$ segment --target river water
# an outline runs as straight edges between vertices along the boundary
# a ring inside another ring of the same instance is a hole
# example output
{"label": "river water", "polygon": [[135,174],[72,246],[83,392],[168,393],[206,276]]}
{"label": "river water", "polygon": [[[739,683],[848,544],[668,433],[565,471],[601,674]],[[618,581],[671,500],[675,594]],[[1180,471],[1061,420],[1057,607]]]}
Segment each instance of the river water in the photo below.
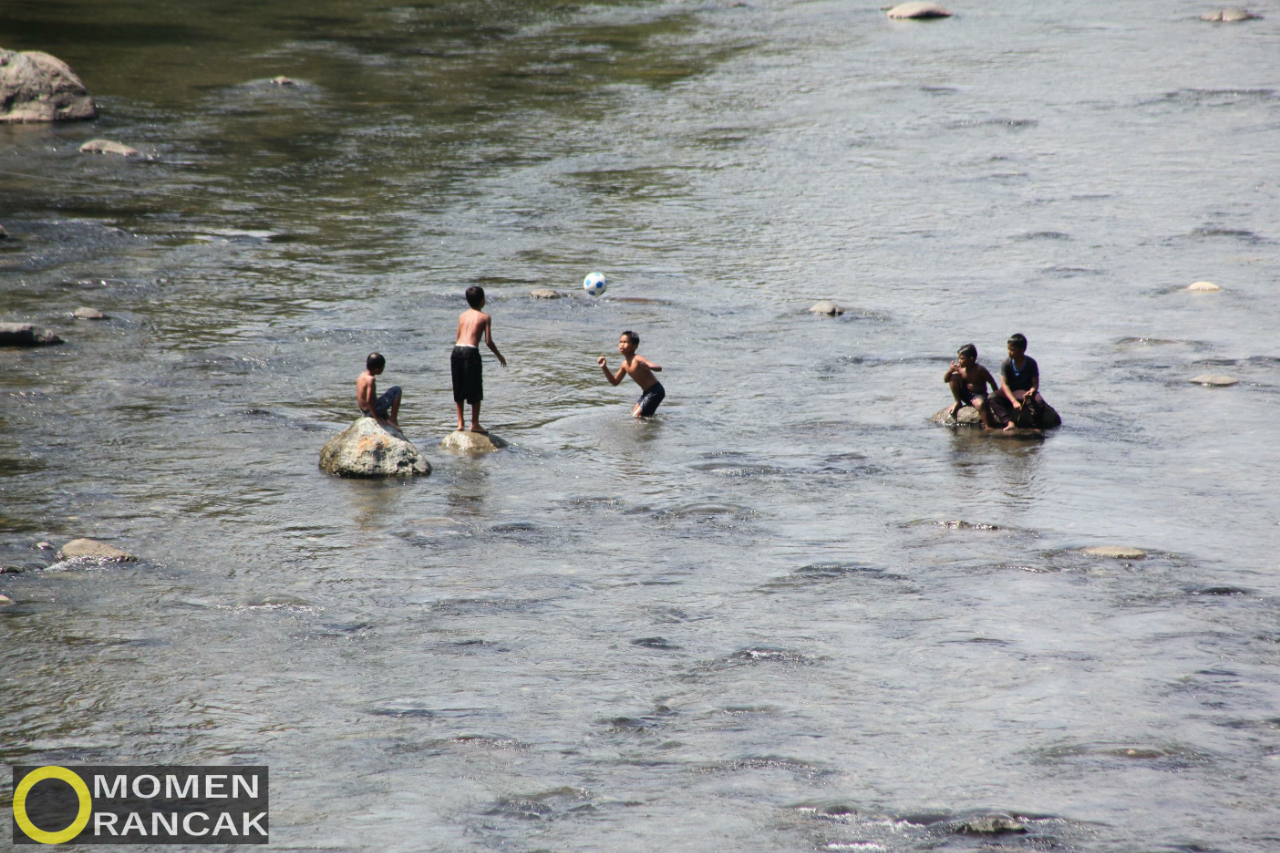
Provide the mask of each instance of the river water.
{"label": "river water", "polygon": [[[1280,4],[1263,0],[1264,20],[1225,26],[1199,22],[1202,3],[983,0],[940,22],[890,22],[872,3],[438,3],[14,0],[4,7],[4,47],[47,50],[68,61],[98,98],[97,122],[0,128],[0,320],[37,321],[66,337],[65,347],[0,351],[0,559],[28,571],[1,575],[0,762],[269,764],[274,848],[282,850],[851,850],[1274,851],[1280,848],[1280,503],[1273,482],[1279,464]],[[1040,440],[1006,440],[929,424],[950,397],[940,378],[955,348],[972,340],[994,370],[1011,332],[1024,332],[1065,426]],[[406,395],[400,421],[436,470],[412,483],[340,481],[317,470],[319,446],[354,417],[354,381],[374,348]],[[486,355],[485,422],[514,446],[484,458],[451,457],[435,446],[453,425],[448,359],[463,289],[484,285],[507,370]],[[638,331],[669,392],[656,420],[632,422],[633,384],[611,389],[594,364],[625,328]],[[37,541],[105,539],[144,557],[136,566],[60,565]],[[1017,816],[1028,832],[989,838],[957,832],[960,821],[994,812]],[[535,286],[572,291],[593,268],[611,277],[606,297],[530,300]],[[76,153],[94,136],[140,147],[143,161]],[[1087,556],[1097,544],[1141,547],[1142,561]],[[805,313],[824,297],[848,307],[839,319]],[[1239,378],[1229,389],[1189,383],[1204,372]],[[105,323],[71,320],[81,304],[107,311]],[[1183,290],[1202,278],[1224,287],[1213,295]]]}

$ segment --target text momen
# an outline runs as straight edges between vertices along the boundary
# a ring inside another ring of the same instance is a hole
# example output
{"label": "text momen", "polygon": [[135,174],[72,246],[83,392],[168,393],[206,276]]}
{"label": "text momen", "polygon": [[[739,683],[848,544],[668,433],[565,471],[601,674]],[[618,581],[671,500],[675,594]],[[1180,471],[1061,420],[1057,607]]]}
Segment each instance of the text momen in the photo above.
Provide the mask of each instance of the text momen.
{"label": "text momen", "polygon": [[207,799],[235,799],[243,796],[256,799],[258,795],[258,777],[254,775],[243,776],[236,774],[191,774],[184,777],[165,774],[163,784],[158,776],[144,774],[135,776],[131,787],[127,775],[119,774],[113,779],[104,775],[94,775],[93,796],[111,799],[121,799],[131,796],[141,799],[151,799],[163,796],[164,799],[202,798]]}

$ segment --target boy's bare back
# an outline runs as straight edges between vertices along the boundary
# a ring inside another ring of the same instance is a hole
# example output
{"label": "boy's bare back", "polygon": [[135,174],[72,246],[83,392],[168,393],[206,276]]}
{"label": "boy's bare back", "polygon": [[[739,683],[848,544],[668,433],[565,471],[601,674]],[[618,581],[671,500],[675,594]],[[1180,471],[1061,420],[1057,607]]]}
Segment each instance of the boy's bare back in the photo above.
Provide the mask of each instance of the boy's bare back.
{"label": "boy's bare back", "polygon": [[478,347],[482,335],[490,334],[491,317],[487,314],[470,307],[459,316],[456,338],[456,345]]}

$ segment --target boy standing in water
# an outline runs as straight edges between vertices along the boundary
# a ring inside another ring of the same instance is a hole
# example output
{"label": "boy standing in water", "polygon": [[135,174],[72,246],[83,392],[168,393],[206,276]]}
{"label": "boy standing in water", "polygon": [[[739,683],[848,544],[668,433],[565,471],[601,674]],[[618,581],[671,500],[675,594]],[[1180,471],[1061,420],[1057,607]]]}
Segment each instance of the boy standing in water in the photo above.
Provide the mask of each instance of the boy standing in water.
{"label": "boy standing in water", "polygon": [[1038,365],[1034,359],[1026,355],[1027,339],[1021,333],[1016,333],[1007,340],[1009,358],[1002,362],[1000,391],[1014,409],[1013,416],[1004,429],[1011,430],[1026,420],[1034,427],[1046,404],[1038,392],[1039,380]]}
{"label": "boy standing in water", "polygon": [[606,378],[615,387],[620,384],[624,375],[628,375],[640,386],[642,393],[632,412],[634,417],[649,417],[655,414],[658,407],[665,397],[665,389],[653,374],[662,370],[661,366],[635,354],[640,340],[638,335],[629,329],[621,334],[618,345],[618,350],[624,360],[616,374],[611,373],[607,365],[607,358],[602,356],[597,359],[597,363],[602,369]]}
{"label": "boy standing in water", "polygon": [[400,386],[391,386],[380,398],[377,394],[375,377],[381,374],[385,367],[385,358],[376,351],[368,355],[366,362],[366,369],[360,376],[357,383],[357,402],[362,415],[374,418],[381,426],[389,423],[398,429],[398,415],[402,394]]}
{"label": "boy standing in water", "polygon": [[471,431],[482,434],[488,433],[479,423],[479,413],[483,397],[482,378],[482,363],[478,349],[479,337],[484,334],[487,347],[494,353],[502,367],[506,368],[506,361],[493,342],[491,317],[481,311],[486,302],[484,291],[480,286],[470,286],[465,295],[469,308],[459,316],[455,346],[451,355],[451,369],[453,392],[457,410],[457,430],[464,431],[464,402],[470,403],[472,410]]}
{"label": "boy standing in water", "polygon": [[954,421],[960,410],[967,405],[973,405],[978,412],[984,429],[993,429],[992,414],[986,395],[988,383],[993,390],[999,391],[999,386],[988,370],[977,362],[977,348],[972,343],[962,346],[957,353],[957,361],[953,361],[944,375],[944,381],[950,386],[955,402],[949,413]]}

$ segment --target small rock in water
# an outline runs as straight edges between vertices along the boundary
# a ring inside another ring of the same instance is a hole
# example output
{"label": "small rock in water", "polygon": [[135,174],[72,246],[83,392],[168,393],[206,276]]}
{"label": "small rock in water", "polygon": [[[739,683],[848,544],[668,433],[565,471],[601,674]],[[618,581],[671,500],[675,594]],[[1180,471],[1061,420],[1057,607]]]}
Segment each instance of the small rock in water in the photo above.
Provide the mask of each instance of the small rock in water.
{"label": "small rock in water", "polygon": [[79,149],[81,153],[113,154],[128,157],[140,156],[140,150],[124,144],[104,139],[95,139],[83,144]]}
{"label": "small rock in water", "polygon": [[973,818],[964,822],[958,827],[958,831],[965,834],[986,835],[995,835],[1027,832],[1026,828],[1014,818],[1008,815],[995,814]]}
{"label": "small rock in water", "polygon": [[1201,20],[1211,22],[1237,22],[1260,18],[1262,17],[1244,9],[1224,9],[1222,10],[1215,10],[1201,15]]}
{"label": "small rock in water", "polygon": [[6,229],[2,226],[0,226],[0,239],[9,239],[9,234]]}
{"label": "small rock in water", "polygon": [[54,550],[54,546],[49,542],[45,541],[41,541],[36,543],[34,547],[39,550]]}
{"label": "small rock in water", "polygon": [[59,344],[64,343],[63,339],[52,332],[29,323],[0,323],[0,346],[39,346]]}
{"label": "small rock in water", "polygon": [[1218,374],[1203,374],[1191,378],[1189,381],[1194,384],[1216,387],[1227,387],[1237,384],[1238,380],[1229,376]]}
{"label": "small rock in water", "polygon": [[6,595],[0,594],[0,606],[10,605],[14,601]]}
{"label": "small rock in water", "polygon": [[1137,548],[1122,546],[1095,546],[1084,549],[1085,554],[1116,559],[1133,560],[1142,559],[1146,556],[1145,552]]}
{"label": "small rock in water", "polygon": [[465,452],[486,453],[508,446],[508,442],[492,434],[484,434],[461,430],[455,430],[443,439],[439,446],[445,449],[458,452]]}
{"label": "small rock in water", "polygon": [[0,574],[20,574],[25,573],[26,569],[24,567],[15,565],[8,565],[4,566],[0,566]]}
{"label": "small rock in water", "polygon": [[894,19],[925,19],[950,17],[953,13],[939,5],[928,2],[908,2],[891,7],[887,13],[888,17]]}
{"label": "small rock in water", "polygon": [[562,294],[552,289],[546,288],[539,288],[530,292],[530,297],[537,299],[557,299],[562,297]]}
{"label": "small rock in water", "polygon": [[292,86],[296,83],[294,80],[286,76],[281,75],[271,79],[272,84],[280,86]]}
{"label": "small rock in water", "polygon": [[91,119],[97,115],[96,107],[84,84],[65,62],[47,53],[36,51],[19,52],[0,49],[0,123],[15,122],[47,122],[51,121]]}
{"label": "small rock in water", "polygon": [[73,315],[76,319],[87,320],[102,320],[107,319],[107,315],[101,311],[97,309],[89,307],[81,307],[76,309]]}
{"label": "small rock in water", "polygon": [[412,443],[393,425],[382,426],[373,418],[361,417],[345,430],[325,444],[320,453],[319,466],[324,471],[346,477],[407,477],[431,474],[431,465]]}
{"label": "small rock in water", "polygon": [[1193,292],[1216,292],[1221,290],[1221,287],[1211,282],[1205,281],[1197,281],[1188,286],[1186,289]]}
{"label": "small rock in water", "polygon": [[832,301],[824,300],[816,303],[808,309],[809,313],[820,315],[837,316],[844,314],[844,308]]}
{"label": "small rock in water", "polygon": [[134,562],[138,560],[136,556],[114,547],[91,539],[81,538],[66,543],[59,552],[57,556],[58,560],[67,560],[79,558],[84,558],[122,562]]}

